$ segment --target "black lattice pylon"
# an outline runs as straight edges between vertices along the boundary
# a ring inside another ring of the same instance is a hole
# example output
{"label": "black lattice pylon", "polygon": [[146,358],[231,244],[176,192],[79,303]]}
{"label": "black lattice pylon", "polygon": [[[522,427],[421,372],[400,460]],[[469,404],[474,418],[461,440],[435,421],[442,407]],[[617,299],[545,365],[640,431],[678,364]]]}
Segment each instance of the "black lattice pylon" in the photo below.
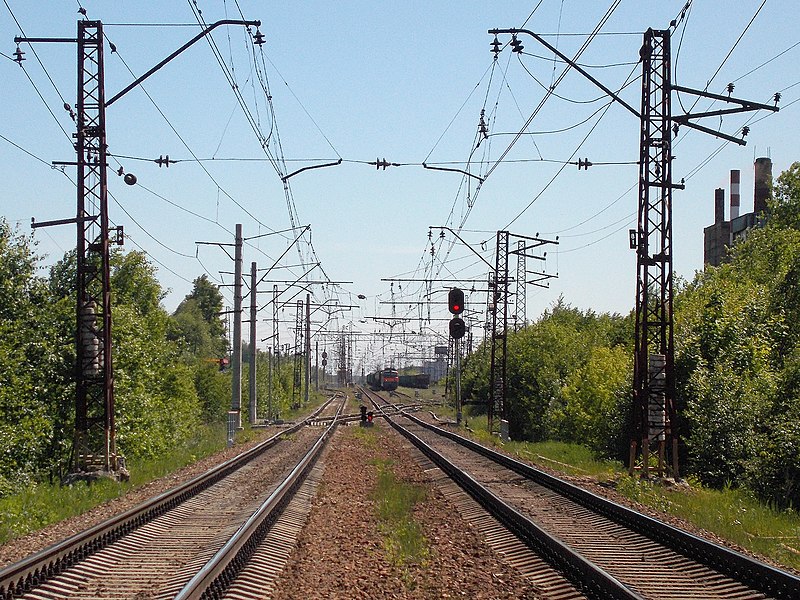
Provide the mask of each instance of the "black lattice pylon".
{"label": "black lattice pylon", "polygon": [[304,304],[302,300],[297,300],[296,305],[295,342],[294,347],[294,371],[292,393],[292,403],[299,406],[299,401],[295,397],[302,394],[302,377],[303,371],[302,369],[303,357],[305,321],[304,316]]}

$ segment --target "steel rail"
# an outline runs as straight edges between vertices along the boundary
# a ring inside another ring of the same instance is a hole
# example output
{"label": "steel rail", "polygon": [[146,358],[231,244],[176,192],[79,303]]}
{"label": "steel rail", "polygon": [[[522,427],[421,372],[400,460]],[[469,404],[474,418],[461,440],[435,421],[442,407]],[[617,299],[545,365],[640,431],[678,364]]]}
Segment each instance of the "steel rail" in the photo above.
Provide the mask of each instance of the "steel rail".
{"label": "steel rail", "polygon": [[579,504],[676,551],[691,559],[714,569],[771,597],[788,600],[800,598],[800,578],[792,574],[690,533],[621,505],[553,476],[455,433],[428,423],[400,409],[402,415],[418,425],[456,442],[539,484],[560,494]]}
{"label": "steel rail", "polygon": [[[590,598],[643,600],[643,597],[545,531],[520,512],[505,502],[447,459],[417,436],[397,423],[387,415],[383,415],[387,422],[413,444],[497,519],[507,527],[527,545],[555,568],[563,573],[573,584]],[[373,402],[378,410],[383,410],[378,404]]]}
{"label": "steel rail", "polygon": [[305,419],[271,437],[263,442],[177,487],[167,491],[141,504],[25,558],[0,570],[0,598],[7,600],[23,594],[53,578],[66,569],[137,529],[146,523],[171,510],[224,478],[278,443],[282,437],[298,431],[330,405],[332,397]]}
{"label": "steel rail", "polygon": [[222,598],[230,585],[245,565],[276,519],[302,483],[321,453],[339,422],[338,418],[344,406],[343,401],[332,421],[313,446],[296,465],[289,474],[260,506],[220,549],[176,595],[174,600],[191,600],[211,598]]}

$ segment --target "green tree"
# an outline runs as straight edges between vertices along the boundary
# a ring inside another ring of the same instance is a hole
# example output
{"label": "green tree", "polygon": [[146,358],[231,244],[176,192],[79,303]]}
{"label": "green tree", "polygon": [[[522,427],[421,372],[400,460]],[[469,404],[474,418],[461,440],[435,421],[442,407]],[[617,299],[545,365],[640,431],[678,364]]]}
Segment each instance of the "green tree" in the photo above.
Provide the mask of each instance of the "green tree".
{"label": "green tree", "polygon": [[62,464],[60,437],[68,426],[64,413],[64,402],[70,391],[67,379],[71,374],[71,354],[65,346],[72,340],[71,334],[64,331],[63,306],[51,304],[46,282],[36,275],[39,258],[35,255],[33,239],[11,229],[4,219],[0,219],[0,495],[29,481],[39,472],[57,474]]}
{"label": "green tree", "polygon": [[[538,320],[522,330],[509,332],[507,340],[507,366],[506,409],[511,437],[515,439],[538,440],[554,439],[583,443],[603,454],[616,453],[626,444],[623,440],[630,414],[631,342],[632,320],[618,315],[598,314],[573,308],[560,298]],[[465,361],[463,382],[466,394],[473,399],[487,399],[489,392],[489,349],[483,347]]]}
{"label": "green tree", "polygon": [[194,280],[192,292],[186,296],[186,300],[194,300],[201,312],[205,321],[209,324],[209,331],[212,337],[216,339],[225,339],[225,325],[221,318],[220,314],[223,308],[223,297],[219,290],[218,286],[209,281],[207,276],[204,274]]}
{"label": "green tree", "polygon": [[169,316],[159,303],[165,295],[155,276],[155,270],[141,252],[113,253],[111,265],[112,306],[114,311],[115,383],[115,399],[117,410],[118,445],[123,452],[136,456],[154,456],[187,439],[199,422],[202,411],[194,384],[194,372],[178,359],[180,354],[177,344],[167,339]]}
{"label": "green tree", "polygon": [[778,178],[766,226],[748,232],[747,238],[731,247],[729,263],[700,273],[676,300],[676,369],[679,400],[683,410],[689,467],[703,480],[714,485],[741,484],[757,492],[762,497],[779,505],[800,504],[800,474],[796,460],[800,439],[796,421],[800,408],[800,378],[797,373],[800,348],[800,228],[800,164],[796,163]]}

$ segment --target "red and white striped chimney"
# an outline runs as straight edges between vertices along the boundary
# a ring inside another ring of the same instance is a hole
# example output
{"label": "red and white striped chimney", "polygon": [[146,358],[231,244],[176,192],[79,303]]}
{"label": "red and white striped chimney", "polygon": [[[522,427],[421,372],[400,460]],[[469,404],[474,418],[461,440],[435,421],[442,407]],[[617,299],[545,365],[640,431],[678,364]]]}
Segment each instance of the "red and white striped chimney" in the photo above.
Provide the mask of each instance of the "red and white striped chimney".
{"label": "red and white striped chimney", "polygon": [[730,170],[730,217],[731,221],[735,219],[739,216],[740,206],[740,170]]}

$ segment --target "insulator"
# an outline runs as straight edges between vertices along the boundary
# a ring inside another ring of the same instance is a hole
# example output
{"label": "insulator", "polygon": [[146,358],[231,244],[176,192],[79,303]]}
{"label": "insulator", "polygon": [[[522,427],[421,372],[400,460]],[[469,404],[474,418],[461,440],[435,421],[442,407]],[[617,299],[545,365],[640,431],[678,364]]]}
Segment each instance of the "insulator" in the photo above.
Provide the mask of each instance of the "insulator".
{"label": "insulator", "polygon": [[774,100],[776,106],[780,101],[781,97],[781,93],[780,92],[776,92],[774,95]]}
{"label": "insulator", "polygon": [[490,46],[492,46],[491,52],[493,52],[496,56],[499,54],[501,45],[496,35],[493,40],[490,44]]}
{"label": "insulator", "polygon": [[520,53],[521,54],[524,48],[523,44],[520,42],[516,36],[513,36],[511,41],[512,51],[516,53]]}
{"label": "insulator", "polygon": [[728,95],[731,95],[735,88],[735,86],[733,82],[727,84],[727,89]]}
{"label": "insulator", "polygon": [[265,36],[257,29],[256,33],[254,36],[254,44],[260,46],[264,44],[265,42]]}
{"label": "insulator", "polygon": [[24,57],[25,52],[22,52],[18,45],[14,53],[15,58],[14,59],[17,63],[21,65],[22,61],[26,60]]}

